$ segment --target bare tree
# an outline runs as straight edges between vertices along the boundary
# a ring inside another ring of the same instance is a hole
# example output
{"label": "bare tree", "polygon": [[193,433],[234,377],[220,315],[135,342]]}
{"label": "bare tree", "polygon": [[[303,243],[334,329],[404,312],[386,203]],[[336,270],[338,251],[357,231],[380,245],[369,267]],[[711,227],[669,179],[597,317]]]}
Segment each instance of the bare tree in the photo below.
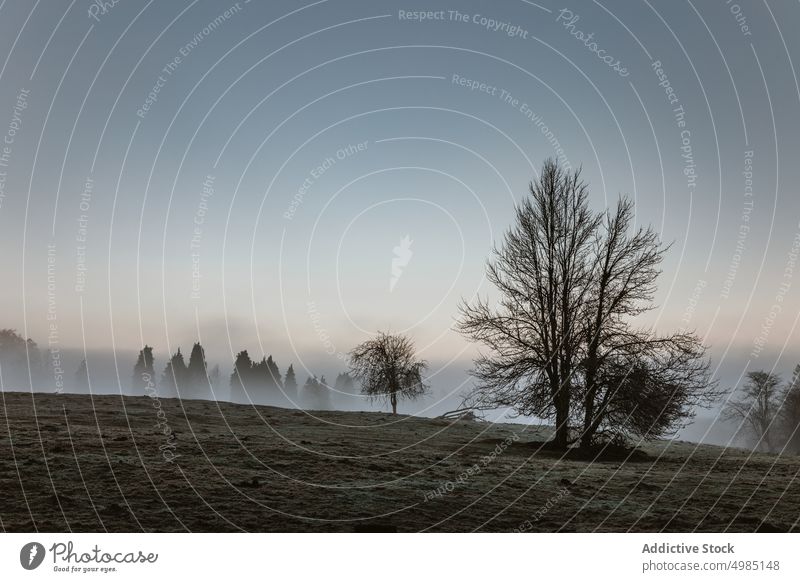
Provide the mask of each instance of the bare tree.
{"label": "bare tree", "polygon": [[780,438],[786,451],[796,454],[800,454],[800,365],[797,365],[793,373],[792,378],[783,392],[779,415]]}
{"label": "bare tree", "polygon": [[697,336],[687,331],[661,337],[650,330],[635,329],[632,324],[636,317],[652,309],[662,259],[666,249],[650,226],[631,231],[636,213],[632,201],[621,197],[614,210],[606,212],[595,233],[594,251],[590,257],[592,286],[587,301],[581,309],[583,323],[580,377],[574,384],[581,396],[582,412],[581,446],[589,447],[598,434],[625,437],[655,438],[672,432],[693,415],[694,407],[710,405],[718,396],[717,384],[710,379],[706,350]]}
{"label": "bare tree", "polygon": [[580,178],[580,169],[569,173],[550,159],[544,163],[540,178],[530,185],[530,195],[517,208],[516,221],[489,262],[486,275],[501,295],[495,308],[485,299],[462,304],[458,330],[489,349],[477,359],[472,374],[480,381],[471,397],[482,406],[510,407],[519,414],[555,420],[554,444],[562,449],[578,438],[587,447],[600,435],[655,437],[676,428],[696,404],[708,404],[716,395],[715,384],[709,380],[705,349],[694,335],[686,333],[663,337],[633,327],[632,320],[652,307],[651,301],[664,250],[652,229],[640,229],[630,234],[634,204],[622,197],[614,211],[599,215],[589,210],[587,187]]}
{"label": "bare tree", "polygon": [[779,394],[779,389],[781,382],[780,376],[763,371],[752,371],[747,374],[748,379],[742,390],[742,397],[738,400],[732,400],[728,402],[723,412],[723,418],[739,422],[738,434],[756,449],[760,449],[770,452],[775,451],[776,432],[778,427],[777,418],[780,409]]}
{"label": "bare tree", "polygon": [[477,400],[482,403],[512,408],[520,414],[556,419],[555,444],[565,448],[569,441],[569,417],[573,392],[571,384],[578,362],[581,325],[581,307],[585,302],[591,283],[588,259],[592,251],[592,239],[599,220],[588,209],[588,189],[580,179],[580,170],[570,174],[549,159],[544,163],[540,178],[530,185],[530,195],[516,208],[516,223],[506,234],[502,247],[496,248],[487,268],[487,278],[502,294],[497,310],[491,307],[488,299],[461,305],[461,317],[458,327],[462,333],[488,347],[492,354],[479,356],[472,373],[479,381]]}
{"label": "bare tree", "polygon": [[[708,362],[705,357],[705,348],[693,334],[683,334],[661,337],[645,331],[636,330],[629,333],[627,342],[620,335],[618,343],[608,343],[601,354],[595,375],[590,382],[584,374],[576,385],[583,394],[583,426],[580,434],[581,446],[588,447],[600,437],[606,440],[617,438],[638,438],[651,439],[673,434],[693,417],[696,407],[707,407],[718,398],[717,384],[709,379]],[[591,391],[593,400],[585,398]]]}
{"label": "bare tree", "polygon": [[425,361],[416,358],[413,342],[406,336],[379,332],[376,337],[359,345],[350,352],[350,373],[362,386],[362,392],[372,398],[386,399],[391,403],[393,415],[397,413],[398,398],[413,400],[424,395],[428,388],[423,379],[423,374],[428,365]]}

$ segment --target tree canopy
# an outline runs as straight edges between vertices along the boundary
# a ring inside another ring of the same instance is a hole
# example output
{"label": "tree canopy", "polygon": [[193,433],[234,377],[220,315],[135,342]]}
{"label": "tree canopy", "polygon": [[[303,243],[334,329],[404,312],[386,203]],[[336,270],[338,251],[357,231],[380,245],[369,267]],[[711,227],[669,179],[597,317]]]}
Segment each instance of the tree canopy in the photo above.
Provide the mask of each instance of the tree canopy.
{"label": "tree canopy", "polygon": [[362,393],[372,398],[385,399],[391,403],[393,415],[397,413],[398,399],[414,400],[425,394],[428,388],[423,379],[423,374],[428,365],[425,361],[417,358],[412,340],[406,336],[379,332],[374,338],[366,341],[354,348],[349,355],[351,376],[362,384]]}
{"label": "tree canopy", "polygon": [[518,204],[514,223],[487,263],[487,277],[501,295],[495,305],[487,298],[462,303],[458,330],[487,349],[477,359],[472,373],[479,383],[468,397],[477,407],[507,407],[519,414],[555,420],[555,444],[561,448],[579,439],[585,447],[600,438],[632,437],[655,438],[679,428],[698,405],[708,405],[717,397],[716,384],[710,380],[704,347],[697,336],[688,332],[659,336],[654,330],[635,327],[635,318],[651,309],[661,261],[666,250],[651,227],[633,229],[634,205],[622,196],[613,209],[593,213],[588,204],[588,187],[580,177],[580,170],[567,171],[550,159],[544,163],[539,179],[530,184],[530,195]]}

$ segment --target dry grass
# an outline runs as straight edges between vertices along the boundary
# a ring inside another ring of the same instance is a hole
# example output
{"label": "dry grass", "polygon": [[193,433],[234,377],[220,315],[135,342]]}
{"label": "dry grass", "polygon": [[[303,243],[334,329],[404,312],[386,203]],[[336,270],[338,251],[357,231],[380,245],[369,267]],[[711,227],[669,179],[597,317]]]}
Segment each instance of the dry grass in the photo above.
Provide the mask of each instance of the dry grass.
{"label": "dry grass", "polygon": [[[167,424],[175,435],[175,462],[165,462],[161,449],[168,440],[157,426],[156,410],[148,397],[58,395],[3,393],[0,418],[0,525],[4,531],[341,531],[393,529],[400,531],[510,531],[520,528],[533,531],[779,531],[799,530],[800,505],[799,458],[749,454],[742,450],[662,441],[643,447],[649,459],[592,461],[565,459],[529,443],[548,437],[519,425],[425,419],[376,413],[320,412],[315,417],[301,411],[200,401],[161,400]],[[511,444],[493,458],[492,453],[502,442]],[[443,495],[430,495],[439,487]]]}

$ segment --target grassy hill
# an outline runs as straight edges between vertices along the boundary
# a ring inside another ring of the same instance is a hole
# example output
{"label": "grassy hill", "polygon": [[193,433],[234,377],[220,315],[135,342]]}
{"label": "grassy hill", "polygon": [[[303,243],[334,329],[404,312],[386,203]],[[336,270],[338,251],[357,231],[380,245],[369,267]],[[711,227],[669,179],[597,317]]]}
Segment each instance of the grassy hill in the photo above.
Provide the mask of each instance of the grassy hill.
{"label": "grassy hill", "polygon": [[607,455],[599,459],[567,458],[539,446],[549,435],[520,425],[426,419],[367,412],[313,412],[200,401],[157,400],[136,397],[0,393],[0,524],[5,531],[386,531],[791,531],[800,531],[800,458],[753,454],[747,451],[681,442],[657,442],[646,445],[634,456]]}

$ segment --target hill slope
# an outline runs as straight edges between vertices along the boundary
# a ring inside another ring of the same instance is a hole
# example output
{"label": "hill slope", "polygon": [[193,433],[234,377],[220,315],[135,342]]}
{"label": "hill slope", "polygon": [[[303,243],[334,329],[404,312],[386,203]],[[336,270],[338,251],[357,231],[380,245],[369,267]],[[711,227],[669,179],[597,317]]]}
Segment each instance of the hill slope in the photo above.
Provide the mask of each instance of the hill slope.
{"label": "hill slope", "polygon": [[4,531],[352,531],[356,530],[439,531],[790,531],[800,514],[800,459],[751,454],[742,450],[661,441],[643,447],[649,459],[592,461],[564,459],[531,443],[548,437],[522,425],[458,422],[359,412],[308,412],[202,401],[154,400],[136,397],[0,393],[0,525]]}

